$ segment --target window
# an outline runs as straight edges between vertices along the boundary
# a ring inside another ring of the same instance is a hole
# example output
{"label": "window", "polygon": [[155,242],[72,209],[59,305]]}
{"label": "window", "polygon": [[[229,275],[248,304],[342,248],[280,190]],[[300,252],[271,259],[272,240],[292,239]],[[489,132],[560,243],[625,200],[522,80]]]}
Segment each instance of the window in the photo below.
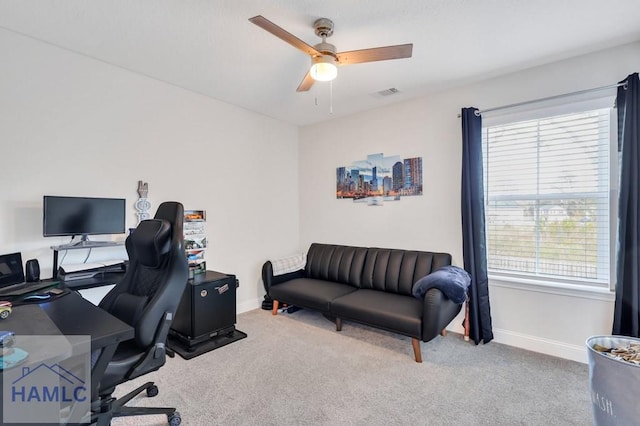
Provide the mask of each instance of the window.
{"label": "window", "polygon": [[492,124],[490,119],[483,127],[483,137],[485,184],[485,207],[488,267],[491,275],[507,275],[559,283],[608,287],[610,281],[611,261],[611,223],[610,192],[611,108],[600,108],[567,113],[542,116],[530,119]]}

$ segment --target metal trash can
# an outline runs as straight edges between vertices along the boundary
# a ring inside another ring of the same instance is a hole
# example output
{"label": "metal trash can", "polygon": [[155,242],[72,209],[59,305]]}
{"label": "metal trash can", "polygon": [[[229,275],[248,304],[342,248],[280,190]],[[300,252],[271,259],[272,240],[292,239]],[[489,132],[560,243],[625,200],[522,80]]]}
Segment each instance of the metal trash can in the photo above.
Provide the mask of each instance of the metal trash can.
{"label": "metal trash can", "polygon": [[638,397],[640,393],[640,365],[623,360],[616,359],[609,355],[594,349],[595,344],[607,348],[625,347],[631,344],[640,344],[640,339],[623,336],[591,336],[586,341],[589,370],[589,382],[594,420],[594,424],[599,426],[606,425],[633,425],[640,424],[640,403]]}

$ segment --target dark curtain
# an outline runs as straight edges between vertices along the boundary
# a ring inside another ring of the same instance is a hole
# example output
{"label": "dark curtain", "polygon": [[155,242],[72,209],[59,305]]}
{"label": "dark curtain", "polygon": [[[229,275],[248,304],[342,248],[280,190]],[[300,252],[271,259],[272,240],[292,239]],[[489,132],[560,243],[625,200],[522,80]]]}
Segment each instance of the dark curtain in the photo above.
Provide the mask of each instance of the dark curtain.
{"label": "dark curtain", "polygon": [[482,136],[482,120],[477,108],[463,108],[461,116],[462,120],[463,151],[462,162],[462,201],[461,199],[464,268],[472,277],[469,293],[469,306],[470,336],[477,345],[481,340],[488,344],[493,338],[490,310],[486,253],[483,171]]}
{"label": "dark curtain", "polygon": [[615,288],[616,292],[613,329],[613,334],[636,337],[640,337],[640,216],[640,136],[639,131],[640,109],[640,93],[638,72],[629,76],[622,82],[627,84],[618,87],[616,103],[618,118],[618,146],[621,151],[618,223],[616,262],[616,281]]}

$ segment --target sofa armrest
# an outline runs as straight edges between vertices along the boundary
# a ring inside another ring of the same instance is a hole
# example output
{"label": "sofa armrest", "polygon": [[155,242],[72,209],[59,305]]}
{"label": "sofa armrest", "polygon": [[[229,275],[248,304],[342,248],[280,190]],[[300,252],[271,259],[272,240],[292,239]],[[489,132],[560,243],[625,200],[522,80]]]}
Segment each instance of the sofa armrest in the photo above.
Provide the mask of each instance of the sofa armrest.
{"label": "sofa armrest", "polygon": [[269,295],[271,286],[279,284],[288,281],[292,279],[304,277],[304,269],[299,270],[276,276],[273,275],[273,267],[271,261],[267,261],[263,264],[262,271],[262,278],[264,287],[267,294]]}
{"label": "sofa armrest", "polygon": [[426,342],[432,339],[442,332],[446,327],[458,314],[462,308],[462,304],[458,304],[447,298],[438,288],[431,288],[426,293],[423,301],[422,336],[422,340]]}

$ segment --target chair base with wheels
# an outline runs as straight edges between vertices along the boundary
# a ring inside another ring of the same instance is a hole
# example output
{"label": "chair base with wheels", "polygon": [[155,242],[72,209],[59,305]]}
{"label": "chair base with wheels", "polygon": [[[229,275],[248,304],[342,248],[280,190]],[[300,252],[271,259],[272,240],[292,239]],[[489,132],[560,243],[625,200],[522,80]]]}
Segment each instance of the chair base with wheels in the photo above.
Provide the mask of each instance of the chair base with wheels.
{"label": "chair base with wheels", "polygon": [[149,415],[155,415],[166,414],[169,426],[179,426],[182,420],[179,412],[174,407],[130,407],[126,405],[129,401],[144,391],[146,391],[147,397],[154,397],[159,394],[158,387],[152,382],[147,382],[125,395],[117,399],[110,397],[104,398],[99,401],[99,406],[93,411],[101,413],[95,418],[97,426],[109,425],[113,417]]}

